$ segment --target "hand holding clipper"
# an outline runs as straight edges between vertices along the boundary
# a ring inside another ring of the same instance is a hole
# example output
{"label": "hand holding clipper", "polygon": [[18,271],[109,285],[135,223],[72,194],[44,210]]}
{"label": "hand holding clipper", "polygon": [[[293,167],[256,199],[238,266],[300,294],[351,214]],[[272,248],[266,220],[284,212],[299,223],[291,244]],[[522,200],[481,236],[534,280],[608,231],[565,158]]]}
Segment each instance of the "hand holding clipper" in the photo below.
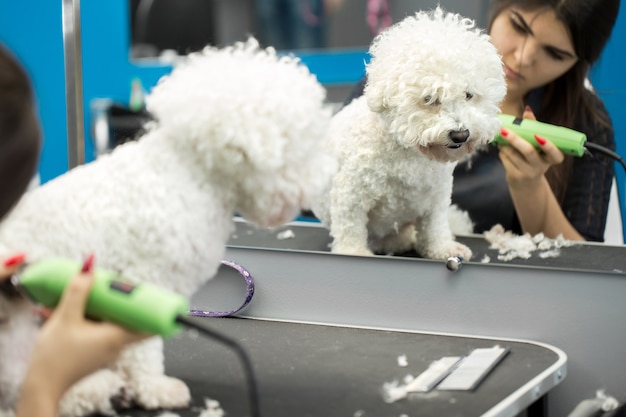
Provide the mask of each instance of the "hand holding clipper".
{"label": "hand holding clipper", "polygon": [[[565,154],[581,157],[585,152],[585,146],[587,139],[585,134],[568,128],[549,124],[530,119],[517,118],[514,116],[506,114],[500,114],[499,117],[502,123],[502,127],[515,133],[537,148],[540,146],[535,139],[536,134],[551,141],[559,149]],[[494,143],[503,144],[508,144],[499,133],[494,139]]]}
{"label": "hand holding clipper", "polygon": [[[95,268],[92,286],[85,309],[86,316],[93,319],[109,321],[138,332],[169,337],[182,328],[177,321],[178,316],[186,316],[189,309],[188,301],[182,296],[146,283],[134,285],[113,271]],[[26,266],[23,270],[13,277],[13,284],[30,299],[47,307],[56,307],[68,283],[81,269],[80,264],[70,260],[58,258],[49,258]]]}

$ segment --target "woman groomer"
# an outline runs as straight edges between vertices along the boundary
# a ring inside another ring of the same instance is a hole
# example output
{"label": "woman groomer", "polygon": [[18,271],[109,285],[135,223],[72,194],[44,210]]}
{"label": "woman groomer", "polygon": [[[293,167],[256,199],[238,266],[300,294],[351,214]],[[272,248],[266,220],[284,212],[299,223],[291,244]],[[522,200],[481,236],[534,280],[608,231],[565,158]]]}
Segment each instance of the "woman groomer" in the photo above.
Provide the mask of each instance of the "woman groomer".
{"label": "woman groomer", "polygon": [[[503,113],[568,127],[584,132],[589,141],[613,150],[615,146],[611,121],[603,104],[585,80],[591,66],[599,57],[609,38],[619,10],[620,0],[493,0],[488,29],[493,43],[501,54],[507,83],[507,94],[501,106]],[[549,141],[538,135],[539,151],[511,131],[503,129],[502,134],[511,146],[493,147],[486,152],[478,154],[471,162],[456,166],[453,203],[468,211],[476,227],[475,232],[487,230],[497,223],[514,232],[542,233],[553,238],[561,234],[567,239],[599,241],[603,240],[614,169],[613,160],[601,154],[579,158],[564,155]]]}
{"label": "woman groomer", "polygon": [[[586,134],[588,140],[611,150],[615,149],[612,124],[605,107],[586,80],[590,68],[599,57],[610,36],[619,10],[620,0],[492,0],[488,31],[493,43],[502,57],[508,92],[500,107],[503,113],[576,129]],[[561,234],[569,240],[603,241],[611,187],[614,175],[614,161],[601,154],[579,158],[564,155],[548,140],[540,135],[535,139],[540,146],[538,150],[514,133],[504,129],[501,134],[511,146],[489,146],[486,151],[477,152],[471,160],[456,166],[452,202],[469,213],[476,233],[481,233],[498,224],[516,233],[544,234],[552,239]],[[366,81],[365,77],[354,90],[349,100],[362,94]]]}

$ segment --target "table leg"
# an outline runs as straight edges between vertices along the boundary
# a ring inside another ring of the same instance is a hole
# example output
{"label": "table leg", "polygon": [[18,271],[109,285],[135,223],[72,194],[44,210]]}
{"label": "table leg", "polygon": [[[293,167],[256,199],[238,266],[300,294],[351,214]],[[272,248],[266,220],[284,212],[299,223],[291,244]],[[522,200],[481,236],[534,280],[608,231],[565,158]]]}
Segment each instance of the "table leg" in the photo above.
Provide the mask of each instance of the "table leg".
{"label": "table leg", "polygon": [[528,417],[546,417],[548,409],[547,395],[544,395],[537,400],[528,407],[526,415]]}

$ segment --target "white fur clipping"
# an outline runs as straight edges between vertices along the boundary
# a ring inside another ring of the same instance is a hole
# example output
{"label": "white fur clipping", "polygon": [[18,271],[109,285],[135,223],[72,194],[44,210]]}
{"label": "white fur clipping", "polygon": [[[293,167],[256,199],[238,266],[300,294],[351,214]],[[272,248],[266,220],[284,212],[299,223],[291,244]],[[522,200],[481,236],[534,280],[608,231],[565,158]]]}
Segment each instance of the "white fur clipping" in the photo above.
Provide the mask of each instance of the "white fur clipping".
{"label": "white fur clipping", "polygon": [[448,218],[450,225],[451,232],[455,235],[469,235],[474,233],[474,225],[467,211],[463,210],[456,205],[452,204],[448,211]]}
{"label": "white fur clipping", "polygon": [[391,382],[384,382],[382,390],[383,400],[387,403],[392,403],[407,397],[406,384],[395,380]]}
{"label": "white fur clipping", "polygon": [[205,407],[197,417],[225,417],[225,412],[221,407],[219,402],[211,399],[205,398]]}
{"label": "white fur clipping", "polygon": [[507,262],[516,258],[527,259],[531,257],[532,252],[540,251],[539,255],[541,258],[556,257],[560,255],[560,248],[571,246],[574,242],[564,239],[561,234],[555,239],[546,238],[542,233],[532,236],[527,233],[523,235],[517,235],[510,231],[506,231],[499,223],[483,234],[486,240],[491,243],[490,249],[498,249],[498,260]]}
{"label": "white fur clipping", "polygon": [[619,401],[613,397],[606,395],[603,390],[598,390],[596,393],[596,397],[592,399],[587,399],[580,402],[568,416],[569,417],[580,417],[599,416],[619,408]]}
{"label": "white fur clipping", "polygon": [[397,362],[399,367],[407,367],[408,365],[408,359],[406,355],[404,354],[399,356],[398,355]]}

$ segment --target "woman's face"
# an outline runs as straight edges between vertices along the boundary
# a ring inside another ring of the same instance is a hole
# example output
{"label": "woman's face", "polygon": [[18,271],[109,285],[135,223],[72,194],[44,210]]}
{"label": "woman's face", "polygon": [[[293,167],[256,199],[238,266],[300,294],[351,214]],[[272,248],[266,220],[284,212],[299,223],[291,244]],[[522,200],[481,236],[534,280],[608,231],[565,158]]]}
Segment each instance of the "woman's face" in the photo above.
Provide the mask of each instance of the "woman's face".
{"label": "woman's face", "polygon": [[553,10],[547,9],[529,12],[512,7],[503,10],[494,20],[490,32],[493,43],[502,57],[507,84],[508,94],[512,94],[518,97],[522,97],[531,90],[551,82],[565,73],[577,62],[578,58],[575,53],[572,40],[564,23],[557,18]]}

